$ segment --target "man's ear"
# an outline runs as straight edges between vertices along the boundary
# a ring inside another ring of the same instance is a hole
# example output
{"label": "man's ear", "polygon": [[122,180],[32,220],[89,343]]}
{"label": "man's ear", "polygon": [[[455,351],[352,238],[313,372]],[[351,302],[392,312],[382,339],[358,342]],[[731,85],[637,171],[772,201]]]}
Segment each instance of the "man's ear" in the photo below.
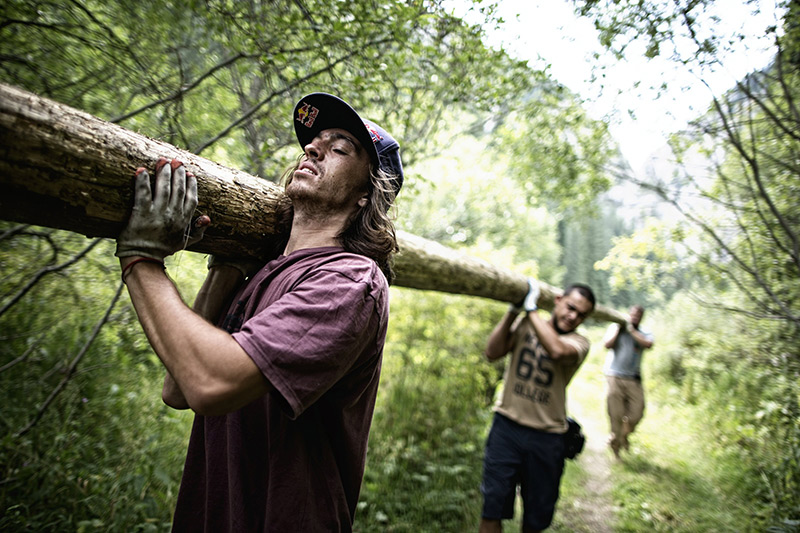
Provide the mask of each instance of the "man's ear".
{"label": "man's ear", "polygon": [[361,197],[358,201],[358,203],[359,207],[363,207],[367,204],[368,200],[368,198],[366,194],[365,195]]}

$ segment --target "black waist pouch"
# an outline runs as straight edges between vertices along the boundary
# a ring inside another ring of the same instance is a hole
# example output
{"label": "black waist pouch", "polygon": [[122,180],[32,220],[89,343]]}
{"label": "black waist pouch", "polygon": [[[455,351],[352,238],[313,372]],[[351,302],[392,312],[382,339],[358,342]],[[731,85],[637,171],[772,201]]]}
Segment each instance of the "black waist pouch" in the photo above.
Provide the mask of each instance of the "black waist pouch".
{"label": "black waist pouch", "polygon": [[585,438],[580,425],[576,420],[567,416],[568,429],[564,435],[565,447],[565,457],[568,459],[574,459],[583,449],[585,442]]}

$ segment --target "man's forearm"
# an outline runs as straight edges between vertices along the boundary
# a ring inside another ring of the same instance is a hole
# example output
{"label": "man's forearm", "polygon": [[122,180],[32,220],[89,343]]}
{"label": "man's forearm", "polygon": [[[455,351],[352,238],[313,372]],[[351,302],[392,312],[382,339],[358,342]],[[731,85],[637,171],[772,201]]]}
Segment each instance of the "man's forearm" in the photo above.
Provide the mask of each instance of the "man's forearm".
{"label": "man's forearm", "polygon": [[[212,324],[216,322],[223,312],[225,307],[234,291],[240,286],[244,278],[237,268],[221,265],[210,270],[195,299],[193,310]],[[162,399],[164,403],[176,409],[186,409],[190,407],[179,386],[168,370],[165,375],[162,391]]]}
{"label": "man's forearm", "polygon": [[654,343],[649,339],[636,328],[630,327],[629,332],[639,346],[646,349],[651,348]]}
{"label": "man's forearm", "polygon": [[180,382],[183,374],[182,367],[189,366],[191,360],[196,359],[202,347],[200,343],[206,344],[212,340],[207,338],[209,331],[213,337],[216,328],[210,325],[184,303],[173,283],[157,265],[142,262],[129,271],[126,280],[132,302],[148,340],[171,374]]}
{"label": "man's forearm", "polygon": [[220,265],[209,270],[208,274],[195,299],[193,310],[208,321],[215,324],[224,311],[234,293],[241,285],[244,279],[240,270],[227,265]]}
{"label": "man's forearm", "polygon": [[527,314],[526,319],[530,321],[533,326],[539,340],[541,344],[553,360],[564,360],[573,357],[577,357],[578,354],[574,347],[562,341],[558,333],[551,324],[540,316],[536,310]]}
{"label": "man's forearm", "polygon": [[[201,414],[218,414],[238,408],[266,392],[268,384],[252,360],[228,333],[212,325],[185,305],[173,284],[158,264],[140,263],[128,272],[126,280],[134,307],[148,339],[190,407]],[[182,405],[180,399],[172,396],[174,391],[166,390],[169,400],[178,405]]]}
{"label": "man's forearm", "polygon": [[615,345],[623,326],[619,324],[616,324],[616,329],[614,334],[610,336],[607,335],[606,339],[604,341],[604,346],[608,349],[612,349]]}
{"label": "man's forearm", "polygon": [[177,383],[172,377],[168,370],[166,371],[162,389],[162,401],[167,405],[178,410],[188,409],[190,406],[183,393]]}
{"label": "man's forearm", "polygon": [[501,320],[495,327],[489,337],[485,351],[485,356],[490,360],[495,360],[500,358],[507,354],[510,349],[510,331],[517,314],[508,310]]}

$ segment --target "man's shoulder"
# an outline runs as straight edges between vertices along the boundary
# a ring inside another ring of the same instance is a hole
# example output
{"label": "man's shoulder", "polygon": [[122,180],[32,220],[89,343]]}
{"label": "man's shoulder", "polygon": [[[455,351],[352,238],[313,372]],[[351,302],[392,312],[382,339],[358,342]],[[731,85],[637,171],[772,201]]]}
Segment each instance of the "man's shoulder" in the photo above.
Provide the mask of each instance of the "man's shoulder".
{"label": "man's shoulder", "polygon": [[326,278],[332,285],[349,284],[363,285],[368,292],[382,291],[388,291],[388,282],[380,268],[374,260],[361,254],[346,251],[340,248],[333,248],[320,251],[309,256],[303,261],[307,267],[307,274],[318,279]]}
{"label": "man's shoulder", "polygon": [[583,342],[589,343],[588,338],[581,332],[577,330],[573,330],[573,331],[565,333],[560,333],[561,337],[574,339]]}
{"label": "man's shoulder", "polygon": [[376,261],[366,256],[357,253],[341,250],[330,255],[319,263],[319,268],[340,272],[357,281],[359,280],[364,281],[373,279],[377,276],[381,279],[385,279]]}
{"label": "man's shoulder", "polygon": [[572,344],[577,348],[579,352],[586,353],[590,350],[590,341],[586,336],[579,332],[574,330],[575,331],[559,334],[563,341],[568,342]]}
{"label": "man's shoulder", "polygon": [[379,290],[388,286],[386,279],[376,262],[366,256],[346,251],[339,247],[321,247],[298,250],[269,264],[267,270],[272,276],[270,286],[275,280],[280,279],[284,286],[291,288],[303,284],[307,286],[313,285],[321,288],[356,284],[368,286],[370,291]]}
{"label": "man's shoulder", "polygon": [[376,263],[373,259],[357,253],[347,251],[339,247],[323,247],[303,250],[296,252],[297,256],[293,258],[296,265],[300,265],[314,267],[321,269],[349,271],[358,271],[369,272],[378,268]]}

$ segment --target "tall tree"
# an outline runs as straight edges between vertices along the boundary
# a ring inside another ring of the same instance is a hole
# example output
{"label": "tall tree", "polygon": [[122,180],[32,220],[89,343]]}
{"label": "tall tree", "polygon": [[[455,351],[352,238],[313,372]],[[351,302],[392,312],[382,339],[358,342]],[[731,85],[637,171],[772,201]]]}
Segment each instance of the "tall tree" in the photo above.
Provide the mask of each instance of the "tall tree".
{"label": "tall tree", "polygon": [[[758,490],[776,531],[790,530],[800,518],[797,502],[800,497],[800,400],[800,208],[796,199],[800,184],[800,106],[800,63],[798,57],[800,6],[797,2],[742,1],[753,15],[764,9],[774,9],[783,20],[775,20],[754,37],[772,42],[773,61],[741,78],[729,91],[711,93],[709,109],[671,139],[674,161],[670,172],[654,172],[643,180],[620,167],[619,175],[657,193],[685,222],[670,233],[660,232],[685,248],[675,257],[692,271],[701,304],[723,310],[744,331],[737,337],[703,341],[703,351],[712,357],[701,369],[712,380],[709,390],[724,394],[733,375],[742,398],[711,398],[711,402],[730,402],[718,416],[738,417],[737,426],[768,424],[769,429],[748,456],[764,483]],[[748,43],[753,35],[717,33],[718,22],[726,16],[712,0],[659,1],[627,3],[587,0],[575,2],[580,14],[593,18],[605,45],[623,58],[637,48],[629,45],[642,38],[646,57],[666,55],[710,85],[708,75],[736,58],[731,49]],[[635,249],[633,240],[615,248],[616,258],[625,256],[624,249],[644,267],[649,254],[666,248],[663,242],[651,242],[651,250]],[[757,386],[757,398],[741,392]],[[685,339],[685,347],[695,340]]]}
{"label": "tall tree", "polygon": [[340,2],[332,0],[263,2],[184,1],[165,3],[82,0],[63,2],[10,1],[0,13],[0,49],[3,80],[205,156],[271,179],[279,175],[288,162],[285,147],[295,144],[285,118],[301,93],[322,90],[347,95],[349,102],[403,140],[403,157],[408,165],[429,148],[424,139],[444,125],[453,126],[448,120],[455,106],[469,106],[484,110],[531,86],[526,64],[511,59],[503,52],[482,45],[483,30],[446,14],[438,2]]}
{"label": "tall tree", "polygon": [[[800,181],[800,168],[794,160],[798,149],[800,122],[796,101],[800,91],[797,80],[798,64],[792,61],[797,49],[797,5],[793,2],[786,12],[783,36],[773,27],[764,28],[765,36],[773,37],[775,56],[772,65],[748,75],[725,94],[713,95],[709,111],[693,122],[683,134],[675,137],[672,143],[676,166],[673,175],[654,174],[644,181],[620,168],[624,177],[654,191],[701,231],[708,242],[701,248],[694,246],[706,274],[721,282],[733,284],[747,296],[744,300],[723,303],[732,309],[762,317],[785,321],[794,329],[800,328],[799,284],[792,281],[800,279],[800,216],[792,192]],[[597,1],[577,2],[583,15],[593,15],[606,44],[618,53],[624,55],[630,42],[639,38],[647,39],[647,56],[683,52],[677,41],[694,44],[693,56],[672,56],[700,71],[724,60],[729,44],[704,25],[714,18],[710,13],[712,1],[654,2],[645,6],[604,5]],[[759,2],[746,2],[755,10],[760,8]]]}

